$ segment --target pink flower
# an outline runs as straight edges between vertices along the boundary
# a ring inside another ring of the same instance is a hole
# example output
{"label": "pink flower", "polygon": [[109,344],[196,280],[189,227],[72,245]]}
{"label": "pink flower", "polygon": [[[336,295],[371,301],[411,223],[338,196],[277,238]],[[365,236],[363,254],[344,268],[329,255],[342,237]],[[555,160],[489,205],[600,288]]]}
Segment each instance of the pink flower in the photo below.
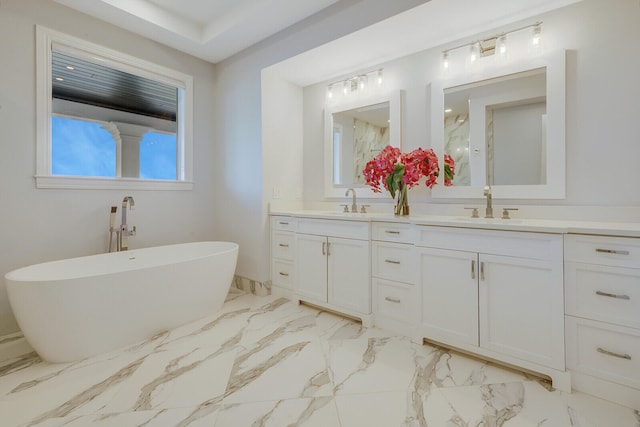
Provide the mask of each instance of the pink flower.
{"label": "pink flower", "polygon": [[447,186],[451,186],[453,185],[452,181],[454,176],[455,176],[455,164],[454,160],[450,155],[446,154],[444,156],[445,170],[444,185]]}
{"label": "pink flower", "polygon": [[367,163],[363,172],[366,184],[371,186],[373,191],[378,193],[381,192],[380,183],[382,182],[386,190],[388,190],[385,180],[387,176],[394,171],[401,153],[399,148],[390,146],[386,146],[380,153]]}
{"label": "pink flower", "polygon": [[[418,148],[409,153],[402,154],[399,148],[386,146],[380,153],[367,163],[363,173],[367,185],[371,186],[373,191],[380,193],[382,186],[394,196],[400,181],[410,188],[418,184],[422,176],[426,177],[425,184],[429,189],[435,185],[440,172],[438,158],[433,149],[426,150]],[[454,174],[454,162],[452,156],[444,155],[445,169],[445,186],[451,185]],[[395,188],[389,188],[390,183]]]}

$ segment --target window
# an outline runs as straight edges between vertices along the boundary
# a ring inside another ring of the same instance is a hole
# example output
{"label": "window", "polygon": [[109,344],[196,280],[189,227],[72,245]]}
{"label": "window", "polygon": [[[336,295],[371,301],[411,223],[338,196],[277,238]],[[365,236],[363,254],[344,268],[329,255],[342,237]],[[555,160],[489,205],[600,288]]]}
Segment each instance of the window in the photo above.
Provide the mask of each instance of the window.
{"label": "window", "polygon": [[37,27],[38,130],[36,183],[38,188],[111,188],[134,189],[192,189],[192,77],[41,27]]}

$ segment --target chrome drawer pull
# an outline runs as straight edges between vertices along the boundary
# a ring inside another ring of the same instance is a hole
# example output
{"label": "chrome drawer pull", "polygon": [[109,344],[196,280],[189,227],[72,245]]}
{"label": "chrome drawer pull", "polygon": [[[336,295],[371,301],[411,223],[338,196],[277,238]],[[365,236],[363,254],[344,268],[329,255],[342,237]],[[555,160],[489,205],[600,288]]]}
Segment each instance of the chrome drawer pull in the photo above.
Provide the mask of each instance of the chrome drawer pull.
{"label": "chrome drawer pull", "polygon": [[389,296],[385,297],[385,300],[393,303],[401,303],[401,300],[397,298],[387,297]]}
{"label": "chrome drawer pull", "polygon": [[282,247],[288,248],[289,246],[288,244],[284,244],[280,243],[279,246]]}
{"label": "chrome drawer pull", "polygon": [[280,272],[278,273],[282,276],[289,277],[289,274],[287,273]]}
{"label": "chrome drawer pull", "polygon": [[402,263],[401,262],[396,260],[385,259],[385,262],[388,263],[394,264],[398,265]]}
{"label": "chrome drawer pull", "polygon": [[611,356],[624,359],[627,360],[631,360],[631,356],[627,354],[621,354],[609,351],[604,349],[598,346],[597,351],[600,353]]}
{"label": "chrome drawer pull", "polygon": [[472,260],[471,263],[471,279],[475,279],[476,277],[475,269],[475,265],[476,261],[474,260]]}
{"label": "chrome drawer pull", "polygon": [[279,222],[279,225],[289,225],[289,222]]}
{"label": "chrome drawer pull", "polygon": [[481,262],[480,265],[480,280],[484,281],[485,280],[484,263],[485,262]]}
{"label": "chrome drawer pull", "polygon": [[385,233],[390,234],[394,234],[399,235],[400,233],[399,231],[387,230],[385,230]]}
{"label": "chrome drawer pull", "polygon": [[621,250],[615,250],[598,248],[597,247],[596,252],[601,253],[613,254],[620,255],[629,255],[629,251]]}
{"label": "chrome drawer pull", "polygon": [[596,291],[595,293],[600,296],[602,296],[620,299],[626,300],[630,300],[630,297],[627,295],[620,295],[604,292],[600,291]]}

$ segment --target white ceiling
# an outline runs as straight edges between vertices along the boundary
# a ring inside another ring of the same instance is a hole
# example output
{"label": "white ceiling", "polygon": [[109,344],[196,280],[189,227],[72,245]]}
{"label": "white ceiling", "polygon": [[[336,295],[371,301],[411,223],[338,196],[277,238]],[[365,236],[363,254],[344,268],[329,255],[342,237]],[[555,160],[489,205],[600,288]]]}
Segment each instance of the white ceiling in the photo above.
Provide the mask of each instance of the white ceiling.
{"label": "white ceiling", "polygon": [[[340,0],[53,0],[64,5],[213,63],[218,62],[326,8]],[[378,62],[435,46],[546,12],[579,1],[574,0],[430,0],[423,4],[309,52],[316,60],[308,60],[307,55],[299,55],[296,65],[290,64],[281,72],[298,74],[298,80],[308,82],[311,76],[305,66],[313,68],[314,78],[321,74],[326,76],[339,74],[339,68],[351,67],[355,64],[362,67],[373,58]],[[327,60],[318,61],[318,50],[327,53]],[[336,43],[340,43],[342,48],[336,49]]]}
{"label": "white ceiling", "polygon": [[145,0],[53,0],[59,3],[208,61],[218,62],[326,8],[340,0]]}

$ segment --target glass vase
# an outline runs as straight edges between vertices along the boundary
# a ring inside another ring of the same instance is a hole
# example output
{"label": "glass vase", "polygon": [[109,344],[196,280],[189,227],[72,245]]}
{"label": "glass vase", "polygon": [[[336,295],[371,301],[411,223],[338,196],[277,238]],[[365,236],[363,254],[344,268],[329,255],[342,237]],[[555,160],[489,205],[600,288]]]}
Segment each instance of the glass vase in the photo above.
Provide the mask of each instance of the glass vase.
{"label": "glass vase", "polygon": [[409,215],[408,194],[407,189],[407,185],[401,181],[400,183],[400,187],[398,191],[397,202],[394,209],[394,214],[398,216],[402,216]]}

